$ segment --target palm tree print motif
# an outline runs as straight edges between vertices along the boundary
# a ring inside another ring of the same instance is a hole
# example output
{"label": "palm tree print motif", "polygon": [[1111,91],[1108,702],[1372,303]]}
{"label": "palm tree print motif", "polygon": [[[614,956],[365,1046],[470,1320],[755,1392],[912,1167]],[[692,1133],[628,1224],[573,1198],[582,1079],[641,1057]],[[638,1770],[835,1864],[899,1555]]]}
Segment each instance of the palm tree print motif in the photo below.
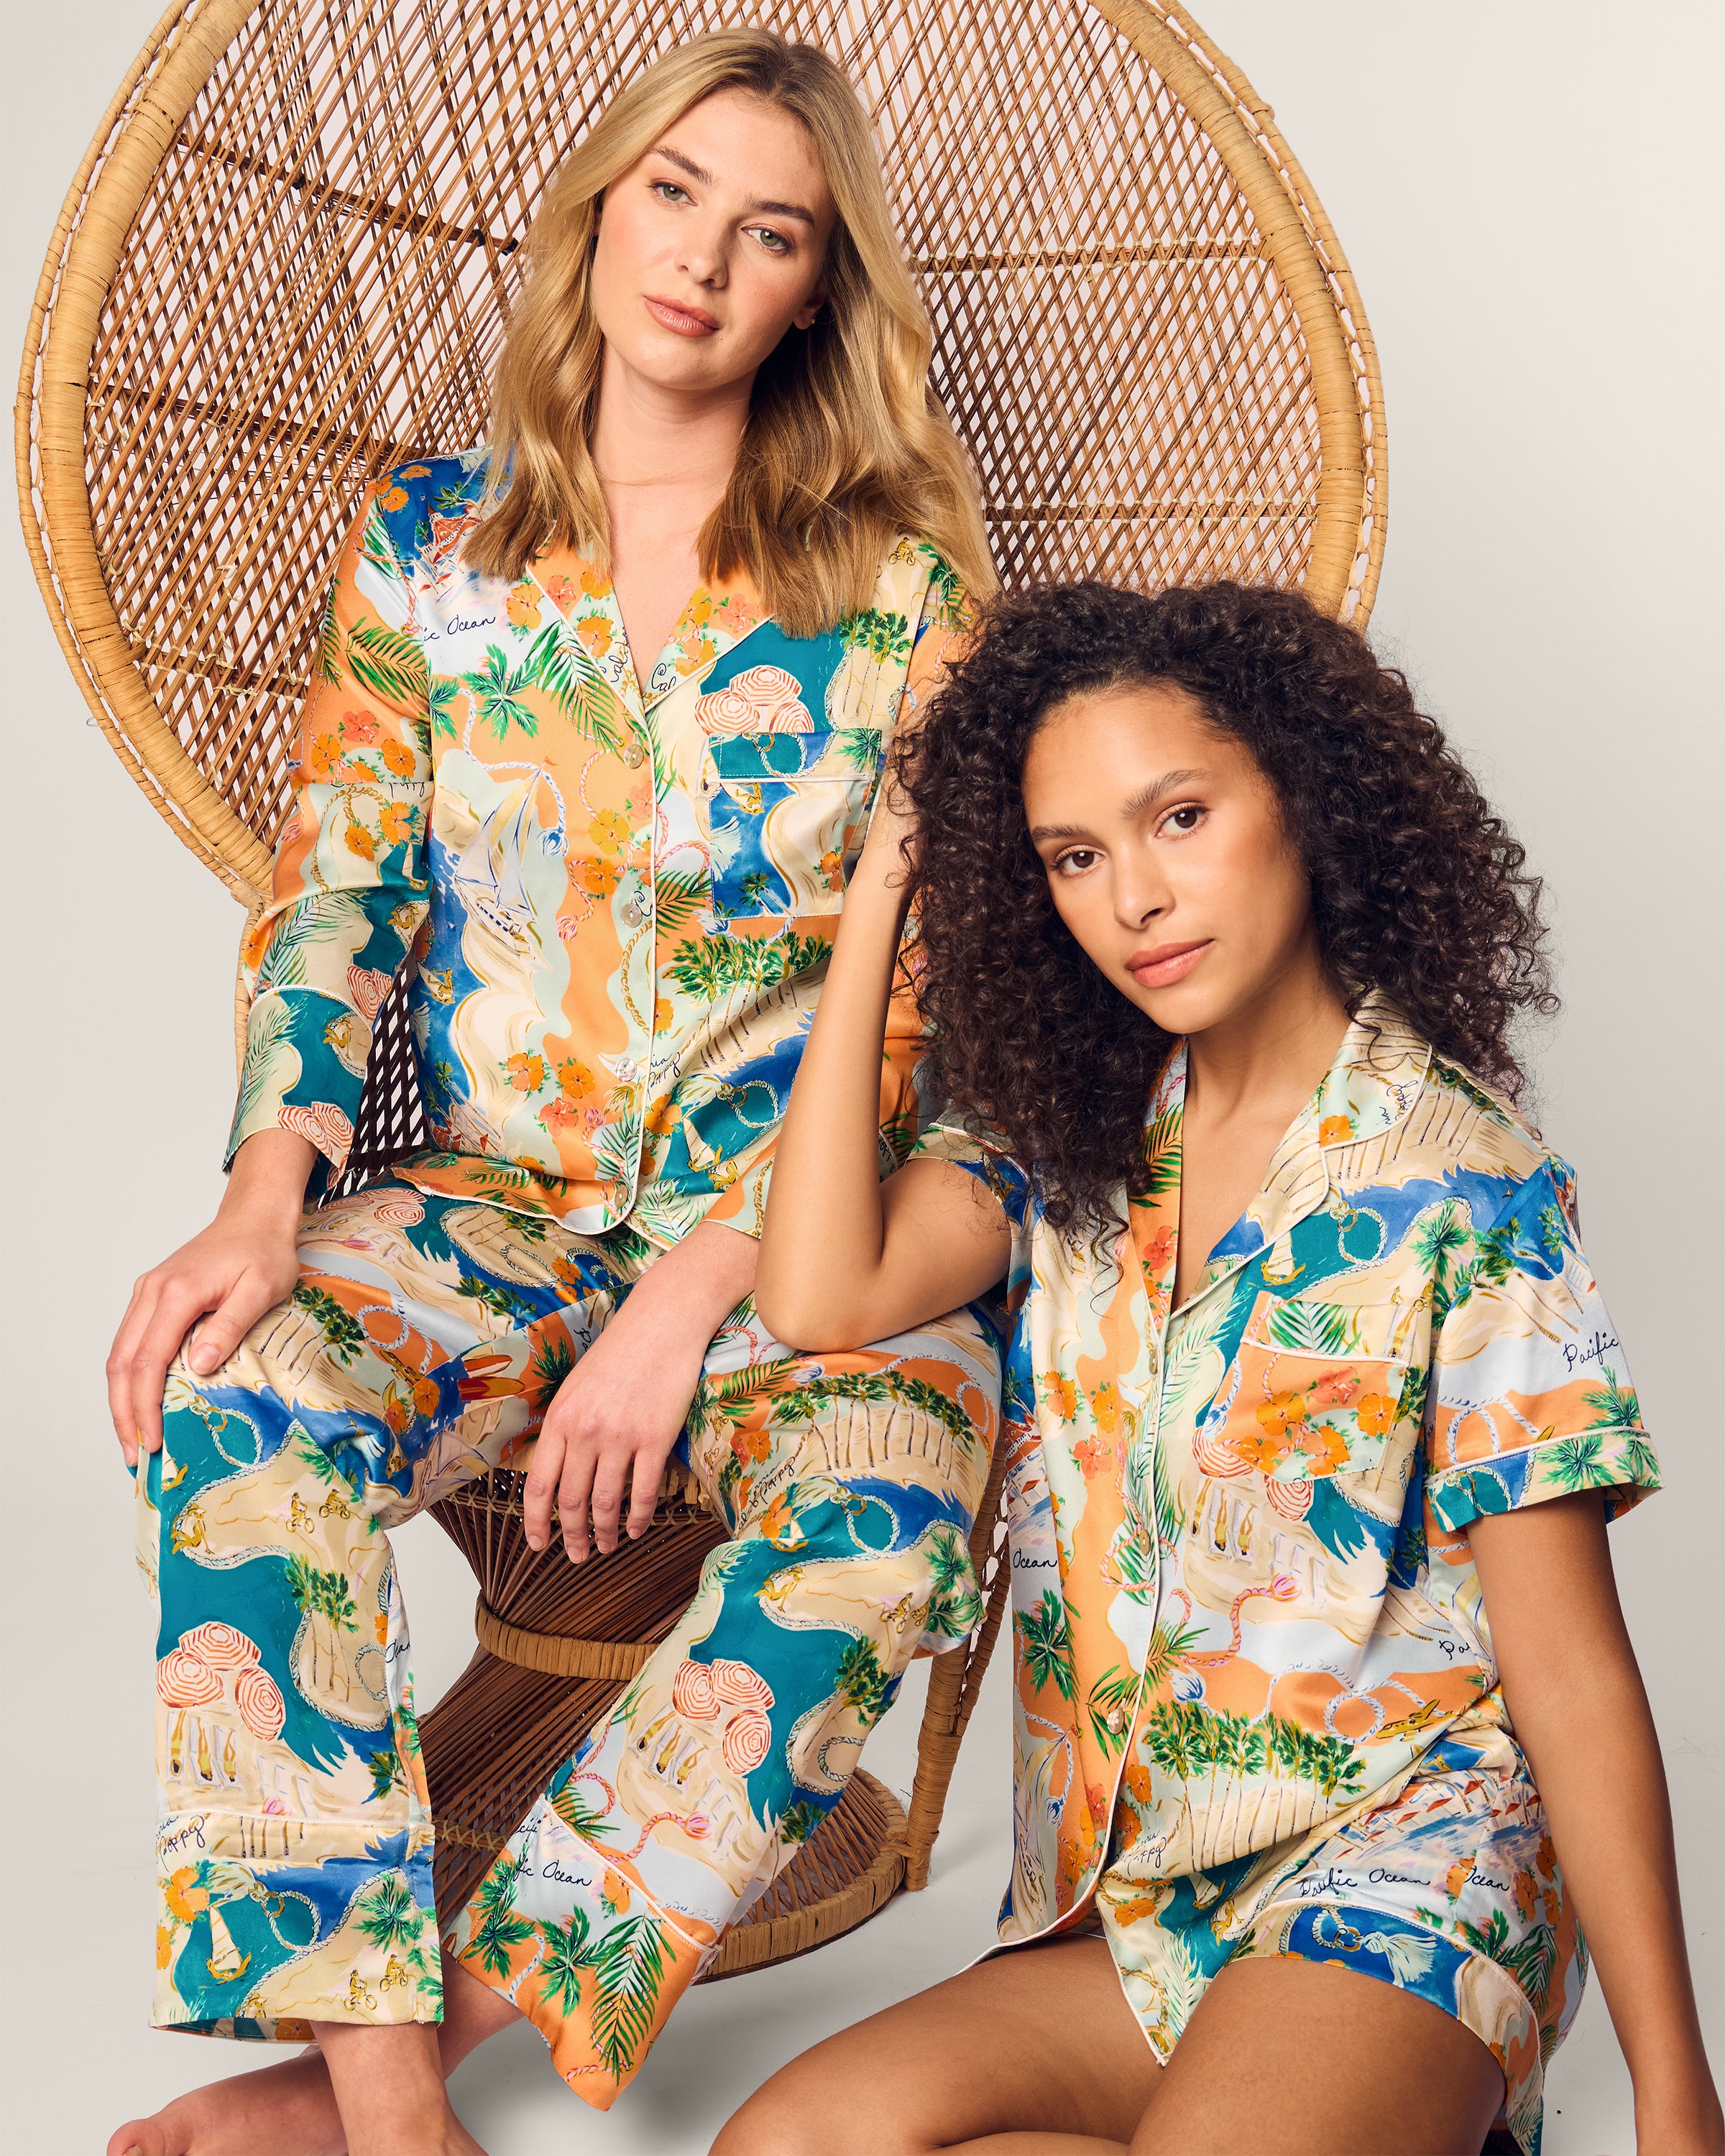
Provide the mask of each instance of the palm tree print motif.
{"label": "palm tree print motif", "polygon": [[1245,1214],[1214,1247],[1197,1292],[1171,1309],[1179,1224],[1184,1056],[1178,1048],[1152,1091],[1141,1167],[1115,1205],[1125,1232],[1065,1240],[1045,1229],[1024,1169],[977,1132],[942,1125],[918,1148],[970,1172],[1000,1201],[1012,1226],[1016,1324],[1005,1375],[1015,1665],[1016,1851],[1000,1936],[1018,1943],[1096,1908],[1149,2041],[1165,2060],[1208,1983],[1234,1953],[1294,1952],[1358,1968],[1474,2020],[1511,2082],[1506,2121],[1530,2155],[1537,2139],[1540,2065],[1578,1999],[1584,1959],[1553,1871],[1536,1855],[1538,1800],[1511,1736],[1488,1651],[1462,1613],[1477,1606],[1466,1524],[1578,1490],[1599,1490],[1612,1517],[1657,1487],[1656,1460],[1575,1226],[1574,1178],[1513,1111],[1369,998]]}

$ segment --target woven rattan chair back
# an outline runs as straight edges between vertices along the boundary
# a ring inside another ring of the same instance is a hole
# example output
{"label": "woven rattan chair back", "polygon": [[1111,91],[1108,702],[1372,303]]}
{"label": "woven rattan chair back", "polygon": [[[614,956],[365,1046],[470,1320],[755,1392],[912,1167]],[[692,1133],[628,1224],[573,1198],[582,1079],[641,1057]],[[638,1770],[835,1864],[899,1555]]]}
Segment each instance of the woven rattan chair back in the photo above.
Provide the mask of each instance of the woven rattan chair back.
{"label": "woven rattan chair back", "polygon": [[[684,0],[546,0],[527,10],[476,0],[186,0],[163,17],[115,100],[69,192],[47,259],[24,361],[18,427],[28,536],[69,659],[100,726],[169,824],[248,903],[262,889],[287,793],[286,747],[307,682],[325,583],[364,482],[398,460],[484,439],[487,392],[534,207],[558,161],[620,84],[660,52],[737,11]],[[1326,608],[1363,620],[1384,542],[1384,446],[1381,393],[1366,319],[1327,219],[1260,100],[1178,8],[1152,0],[788,0],[748,14],[840,58],[875,115],[895,210],[937,331],[936,384],[980,470],[999,569],[1009,583],[1087,573],[1147,588],[1220,576],[1303,586]]]}
{"label": "woven rattan chair back", "polygon": [[[521,240],[557,162],[619,85],[669,46],[732,17],[724,5],[635,0],[177,0],[122,83],[73,182],[49,248],[23,362],[17,443],[27,541],[64,652],[99,725],[163,819],[249,908],[261,902],[327,577],[365,483],[396,462],[485,439],[487,387],[521,273]],[[1368,328],[1340,247],[1266,108],[1178,7],[1148,0],[786,0],[751,18],[839,58],[874,112],[896,215],[936,330],[935,382],[980,471],[996,561],[1008,584],[1089,574],[1149,588],[1220,577],[1301,587],[1323,608],[1364,625],[1384,538],[1382,394]],[[481,1647],[467,1674],[423,1725],[439,1826],[438,1898],[448,1908],[475,1880],[548,1771],[673,1622],[719,1529],[673,1471],[652,1534],[572,1578],[524,1548],[518,1472],[501,1470],[435,1508],[480,1576]],[[988,1610],[969,1645],[933,1666],[909,1818],[866,1773],[721,1950],[715,1975],[803,1952],[925,1878],[952,1764],[1005,1604],[999,1466],[972,1539]],[[347,1188],[398,1157],[424,1133],[400,998],[382,1009]]]}

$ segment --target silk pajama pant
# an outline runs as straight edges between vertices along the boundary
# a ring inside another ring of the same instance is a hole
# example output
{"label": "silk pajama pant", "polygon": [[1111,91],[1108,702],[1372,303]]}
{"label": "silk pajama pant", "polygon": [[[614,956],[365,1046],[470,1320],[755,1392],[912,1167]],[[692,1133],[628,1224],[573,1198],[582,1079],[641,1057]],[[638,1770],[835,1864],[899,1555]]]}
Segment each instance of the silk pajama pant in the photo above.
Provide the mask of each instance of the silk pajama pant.
{"label": "silk pajama pant", "polygon": [[306,2041],[311,2020],[389,2024],[440,2018],[440,1945],[534,2020],[570,2087],[600,2109],[612,2103],[706,1958],[832,1806],[917,1647],[955,1645],[980,1614],[966,1543],[999,1423],[998,1348],[988,1323],[969,1310],[855,1353],[792,1355],[766,1336],[745,1302],[713,1341],[680,1446],[732,1538],[710,1553],[687,1614],[547,1786],[465,1908],[437,1915],[432,1893],[433,1826],[413,1710],[407,1623],[387,1530],[509,1456],[655,1254],[629,1229],[588,1238],[492,1205],[434,1198],[393,1179],[305,1216],[300,1286],[210,1378],[175,1363],[166,1385],[164,1445],[139,1476],[140,1560],[159,1604],[157,1722],[161,1799],[155,2024],[204,2033]]}

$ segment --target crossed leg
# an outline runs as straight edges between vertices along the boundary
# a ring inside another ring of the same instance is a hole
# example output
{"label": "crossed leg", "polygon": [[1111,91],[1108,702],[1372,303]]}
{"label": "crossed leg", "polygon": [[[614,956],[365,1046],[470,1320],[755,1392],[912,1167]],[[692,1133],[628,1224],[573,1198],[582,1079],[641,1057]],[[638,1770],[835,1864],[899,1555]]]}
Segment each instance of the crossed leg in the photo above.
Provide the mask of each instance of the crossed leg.
{"label": "crossed leg", "polygon": [[1235,1962],[1210,1984],[1166,2069],[1159,2069],[1123,1996],[1105,1943],[1081,1938],[1021,1950],[985,1964],[836,2035],[788,2064],[735,2115],[712,2147],[717,2156],[1477,2156],[1503,2097],[1503,2076],[1486,2046],[1458,2021],[1425,2000],[1349,1970],[1286,1958]]}

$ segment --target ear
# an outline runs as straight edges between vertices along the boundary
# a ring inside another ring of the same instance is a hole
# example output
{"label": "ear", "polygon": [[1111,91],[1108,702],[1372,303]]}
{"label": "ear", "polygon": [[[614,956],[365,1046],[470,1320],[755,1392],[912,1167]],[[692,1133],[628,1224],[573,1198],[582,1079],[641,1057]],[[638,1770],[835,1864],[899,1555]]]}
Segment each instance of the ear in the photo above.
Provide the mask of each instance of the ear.
{"label": "ear", "polygon": [[806,331],[810,328],[829,297],[824,277],[817,285],[809,298],[793,316],[793,325],[800,331]]}

